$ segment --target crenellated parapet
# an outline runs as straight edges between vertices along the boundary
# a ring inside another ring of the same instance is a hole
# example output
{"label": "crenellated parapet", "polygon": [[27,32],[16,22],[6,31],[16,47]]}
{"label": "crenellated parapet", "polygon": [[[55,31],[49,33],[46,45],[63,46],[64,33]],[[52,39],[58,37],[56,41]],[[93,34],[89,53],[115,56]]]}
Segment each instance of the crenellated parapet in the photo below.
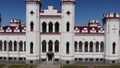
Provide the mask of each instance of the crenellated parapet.
{"label": "crenellated parapet", "polygon": [[110,13],[105,13],[103,16],[103,23],[106,23],[106,20],[111,19],[119,19],[120,21],[120,13],[116,12],[115,13],[113,12],[108,12]]}
{"label": "crenellated parapet", "polygon": [[21,32],[26,32],[26,26],[22,24],[21,25],[21,20],[17,19],[11,19],[10,22],[10,26],[5,26],[0,28],[0,33],[11,33],[9,32],[13,33],[20,32],[23,33]]}
{"label": "crenellated parapet", "polygon": [[88,25],[86,26],[75,26],[74,28],[74,32],[78,34],[103,34],[104,32],[104,30],[100,25],[98,20],[89,20]]}
{"label": "crenellated parapet", "polygon": [[97,20],[89,20],[88,26],[100,26],[99,21]]}

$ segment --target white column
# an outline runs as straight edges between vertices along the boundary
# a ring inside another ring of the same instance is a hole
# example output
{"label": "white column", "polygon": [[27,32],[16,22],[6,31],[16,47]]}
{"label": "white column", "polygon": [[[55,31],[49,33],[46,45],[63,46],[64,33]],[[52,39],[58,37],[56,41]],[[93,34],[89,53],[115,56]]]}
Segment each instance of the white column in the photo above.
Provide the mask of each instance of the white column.
{"label": "white column", "polygon": [[77,52],[79,52],[79,43],[77,43]]}
{"label": "white column", "polygon": [[22,49],[24,53],[24,46],[25,46],[23,41],[23,49]]}
{"label": "white column", "polygon": [[46,24],[46,32],[48,32],[48,24]]}
{"label": "white column", "polygon": [[99,46],[99,51],[97,52],[100,52],[100,43]]}
{"label": "white column", "polygon": [[14,51],[14,42],[12,40],[12,51]]}
{"label": "white column", "polygon": [[88,42],[88,52],[90,52],[90,44]]}
{"label": "white column", "polygon": [[85,52],[85,45],[86,44],[82,43],[82,52]]}
{"label": "white column", "polygon": [[55,46],[53,42],[53,52],[55,52]]}
{"label": "white column", "polygon": [[55,24],[53,24],[53,32],[55,32]]}
{"label": "white column", "polygon": [[48,42],[46,42],[46,52],[48,52]]}
{"label": "white column", "polygon": [[4,42],[2,40],[2,51],[4,51]]}

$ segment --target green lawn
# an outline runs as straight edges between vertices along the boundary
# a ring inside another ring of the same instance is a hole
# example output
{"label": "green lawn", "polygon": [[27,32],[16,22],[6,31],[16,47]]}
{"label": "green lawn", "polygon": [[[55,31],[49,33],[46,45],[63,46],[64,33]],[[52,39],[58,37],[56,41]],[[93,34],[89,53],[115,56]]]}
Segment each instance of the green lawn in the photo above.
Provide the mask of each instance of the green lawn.
{"label": "green lawn", "polygon": [[88,68],[85,66],[63,66],[60,68]]}
{"label": "green lawn", "polygon": [[120,66],[94,66],[94,68],[120,68]]}
{"label": "green lawn", "polygon": [[0,64],[0,68],[3,68],[5,65],[4,64]]}
{"label": "green lawn", "polygon": [[13,65],[9,66],[9,68],[36,68],[36,66],[34,65]]}

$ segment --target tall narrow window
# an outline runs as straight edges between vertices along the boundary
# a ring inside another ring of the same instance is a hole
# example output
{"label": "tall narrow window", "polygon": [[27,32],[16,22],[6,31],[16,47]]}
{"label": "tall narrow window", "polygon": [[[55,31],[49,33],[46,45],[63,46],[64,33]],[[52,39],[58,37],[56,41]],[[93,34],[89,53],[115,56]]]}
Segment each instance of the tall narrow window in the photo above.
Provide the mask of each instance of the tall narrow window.
{"label": "tall narrow window", "polygon": [[46,42],[45,39],[42,43],[42,52],[46,52]]}
{"label": "tall narrow window", "polygon": [[69,32],[70,30],[70,23],[68,21],[67,23],[66,27],[67,25],[66,31]]}
{"label": "tall narrow window", "polygon": [[53,23],[51,21],[49,24],[49,32],[53,32]]}
{"label": "tall narrow window", "polygon": [[19,51],[23,51],[23,42],[21,40],[19,43]]}
{"label": "tall narrow window", "polygon": [[10,52],[11,50],[12,52],[12,41],[9,42],[9,48],[8,46]]}
{"label": "tall narrow window", "polygon": [[104,52],[104,42],[101,42],[100,47],[100,52]]}
{"label": "tall narrow window", "polygon": [[30,45],[30,53],[33,54],[33,42],[31,42]]}
{"label": "tall narrow window", "polygon": [[79,52],[82,52],[82,42],[80,40],[79,45]]}
{"label": "tall narrow window", "polygon": [[33,31],[34,29],[34,25],[33,20],[30,24],[30,31]]}
{"label": "tall narrow window", "polygon": [[69,47],[70,45],[68,41],[66,44],[66,54],[67,54],[71,53],[69,51]]}
{"label": "tall narrow window", "polygon": [[8,50],[7,49],[7,41],[4,41],[4,51]]}
{"label": "tall narrow window", "polygon": [[85,45],[85,52],[88,52],[88,42],[86,40]]}
{"label": "tall narrow window", "polygon": [[24,43],[24,51],[26,51],[26,40]]}
{"label": "tall narrow window", "polygon": [[55,24],[55,32],[59,32],[59,23],[57,21]]}
{"label": "tall narrow window", "polygon": [[99,42],[98,41],[96,42],[95,51],[98,52],[99,52]]}
{"label": "tall narrow window", "polygon": [[90,42],[90,52],[93,52],[93,42]]}
{"label": "tall narrow window", "polygon": [[53,51],[53,42],[50,40],[48,44],[49,44],[48,47],[48,51],[51,52]]}
{"label": "tall narrow window", "polygon": [[3,44],[2,46],[2,41],[0,41],[0,51],[2,51],[2,50]]}
{"label": "tall narrow window", "polygon": [[17,51],[17,43],[18,42],[14,41],[14,51]]}
{"label": "tall narrow window", "polygon": [[42,32],[46,32],[46,27],[47,29],[46,25],[46,22],[43,22],[42,25]]}
{"label": "tall narrow window", "polygon": [[77,40],[76,42],[75,40],[74,45],[75,52],[77,52]]}
{"label": "tall narrow window", "polygon": [[57,39],[55,42],[55,52],[59,52],[59,41]]}
{"label": "tall narrow window", "polygon": [[115,51],[116,47],[116,43],[115,42],[112,44],[113,48],[112,53],[115,54],[116,52]]}

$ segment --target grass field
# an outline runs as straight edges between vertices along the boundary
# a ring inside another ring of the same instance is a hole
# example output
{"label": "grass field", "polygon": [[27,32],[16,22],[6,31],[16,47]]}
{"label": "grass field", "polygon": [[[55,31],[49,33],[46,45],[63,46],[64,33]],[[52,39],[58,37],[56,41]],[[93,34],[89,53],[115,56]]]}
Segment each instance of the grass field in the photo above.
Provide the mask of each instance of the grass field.
{"label": "grass field", "polygon": [[5,65],[4,64],[0,64],[0,68],[3,68]]}
{"label": "grass field", "polygon": [[12,65],[7,68],[36,68],[36,66],[34,65]]}
{"label": "grass field", "polygon": [[88,68],[85,66],[61,66],[61,68]]}
{"label": "grass field", "polygon": [[120,66],[94,66],[94,68],[120,68]]}

